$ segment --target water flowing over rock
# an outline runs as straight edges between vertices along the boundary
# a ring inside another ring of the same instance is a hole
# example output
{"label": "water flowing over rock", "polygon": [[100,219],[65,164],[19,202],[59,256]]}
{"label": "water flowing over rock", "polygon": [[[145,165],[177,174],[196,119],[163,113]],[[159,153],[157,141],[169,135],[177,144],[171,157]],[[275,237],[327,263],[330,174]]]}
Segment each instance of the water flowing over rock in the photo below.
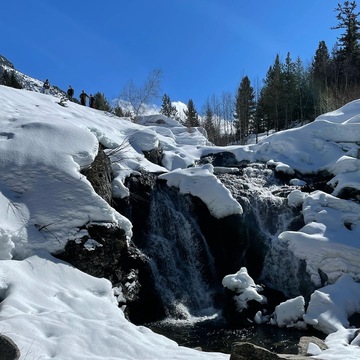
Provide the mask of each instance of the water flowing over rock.
{"label": "water flowing over rock", "polygon": [[287,203],[287,197],[291,191],[298,188],[278,178],[274,170],[261,163],[246,164],[241,167],[238,174],[218,174],[219,179],[231,190],[233,195],[244,208],[244,220],[248,225],[250,229],[257,229],[262,238],[261,246],[265,246],[261,274],[255,273],[249,266],[249,273],[269,287],[281,291],[290,297],[302,294],[308,298],[315,288],[306,270],[305,262],[294,257],[292,253],[288,251],[286,244],[279,242],[277,238],[280,233],[287,230],[298,230],[305,224],[300,211],[289,207]]}
{"label": "water flowing over rock", "polygon": [[[256,279],[261,275],[265,258],[268,252],[269,241],[265,235],[259,231],[255,218],[254,211],[249,210],[245,218],[238,214],[231,215],[221,219],[214,218],[201,200],[193,196],[180,194],[177,189],[170,188],[162,181],[157,180],[155,175],[143,173],[141,175],[128,178],[126,184],[130,191],[130,197],[122,200],[116,199],[117,209],[134,223],[133,242],[148,259],[156,281],[155,286],[161,298],[168,315],[181,318],[190,315],[199,314],[208,308],[224,305],[224,290],[221,284],[222,277],[235,271],[245,265]],[[233,192],[243,203],[247,201],[245,189],[242,194],[237,185],[241,188],[243,183],[235,174],[232,178],[227,175],[219,176],[228,188],[233,186]],[[269,211],[277,213],[278,209],[269,207]]]}
{"label": "water flowing over rock", "polygon": [[133,242],[149,260],[153,275],[156,280],[154,286],[161,295],[163,304],[168,315],[172,315],[180,318],[186,316],[187,309],[197,312],[212,306],[217,286],[210,285],[218,283],[213,260],[209,248],[196,219],[196,212],[190,196],[180,196],[177,191],[166,186],[164,182],[158,182],[155,176],[146,173],[139,177],[131,177],[127,183],[132,195],[119,207],[123,214],[131,219],[134,226]]}
{"label": "water flowing over rock", "polygon": [[[268,310],[272,310],[279,299],[283,300],[281,292],[289,296],[312,293],[314,286],[305,270],[305,263],[295,258],[277,238],[281,232],[292,229],[297,231],[304,223],[299,210],[288,207],[287,196],[296,186],[289,185],[288,180],[279,179],[275,171],[262,163],[237,162],[234,157],[222,154],[215,159],[217,164],[222,166],[222,170],[217,172],[217,177],[244,209],[244,214],[234,214],[221,219],[214,218],[204,203],[198,197],[180,194],[176,188],[170,188],[154,174],[144,172],[127,178],[125,183],[131,195],[124,199],[113,198],[111,192],[111,176],[110,161],[100,147],[94,163],[86,170],[86,175],[97,193],[110,203],[133,223],[133,239],[128,247],[121,230],[99,224],[84,224],[89,235],[75,241],[69,241],[60,257],[92,275],[107,278],[116,286],[122,286],[127,304],[127,314],[134,323],[142,323],[158,320],[168,316],[175,318],[186,318],[190,316],[202,316],[218,308],[223,309],[226,317],[242,324],[259,309],[257,305],[239,317],[235,316],[230,293],[222,288],[221,281],[224,276],[238,271],[242,267],[246,267],[251,277],[264,284],[268,295],[272,297],[269,301]],[[89,240],[96,240],[101,246],[94,246],[90,252],[86,245]],[[223,165],[237,167],[238,171],[226,171]]]}

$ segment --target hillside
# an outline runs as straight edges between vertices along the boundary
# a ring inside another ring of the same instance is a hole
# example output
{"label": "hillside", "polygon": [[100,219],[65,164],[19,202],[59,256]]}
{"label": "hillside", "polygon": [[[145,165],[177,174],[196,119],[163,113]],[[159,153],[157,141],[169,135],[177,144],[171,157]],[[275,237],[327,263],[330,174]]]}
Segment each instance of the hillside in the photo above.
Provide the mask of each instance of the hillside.
{"label": "hillside", "polygon": [[[255,145],[223,147],[211,146],[199,129],[185,127],[160,115],[145,117],[140,124],[70,102],[60,107],[58,97],[39,93],[41,81],[32,82],[35,91],[11,89],[0,85],[0,175],[0,209],[1,213],[0,232],[1,316],[3,332],[14,340],[23,353],[35,358],[84,359],[159,359],[163,358],[186,359],[228,359],[228,354],[206,353],[184,348],[144,327],[137,327],[127,321],[117,304],[123,301],[121,288],[113,288],[108,280],[91,277],[50,256],[61,250],[69,239],[75,239],[87,232],[81,227],[90,222],[115,225],[123,229],[129,244],[133,233],[132,224],[96,193],[82,171],[90,167],[99,151],[99,143],[111,159],[113,195],[118,198],[126,198],[131,194],[125,184],[127,177],[145,172],[155,174],[181,194],[189,194],[201,200],[215,219],[242,213],[242,209],[225,185],[215,175],[225,171],[232,173],[238,169],[213,166],[211,162],[217,154],[230,153],[235,162],[263,163],[287,179],[289,185],[297,187],[287,198],[289,206],[299,207],[306,224],[297,231],[285,231],[276,239],[295,257],[306,262],[306,270],[318,288],[314,301],[302,322],[332,333],[329,342],[330,349],[321,355],[320,359],[330,359],[342,352],[349,359],[359,358],[359,349],[355,329],[348,329],[347,316],[360,311],[359,295],[360,217],[359,193],[360,183],[359,141],[360,137],[360,101],[355,101],[330,114],[324,114],[308,125],[274,134]],[[307,179],[325,173],[330,192],[312,191]],[[144,154],[154,150],[162,151],[160,163],[150,162]],[[321,287],[319,269],[326,274],[331,289]],[[327,295],[339,306],[319,306]],[[347,345],[342,347],[333,341],[334,337]],[[100,244],[89,242],[89,251]],[[200,159],[209,161],[204,165],[198,165]],[[328,310],[332,316],[323,317]],[[346,295],[353,301],[345,302]]]}

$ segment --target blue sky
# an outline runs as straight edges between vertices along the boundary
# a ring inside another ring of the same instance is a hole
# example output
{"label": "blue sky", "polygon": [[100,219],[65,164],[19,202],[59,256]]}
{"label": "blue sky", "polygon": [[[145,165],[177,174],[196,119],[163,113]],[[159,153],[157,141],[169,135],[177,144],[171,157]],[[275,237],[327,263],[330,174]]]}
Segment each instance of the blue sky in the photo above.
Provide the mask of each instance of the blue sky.
{"label": "blue sky", "polygon": [[340,32],[329,29],[337,24],[335,9],[339,1],[327,0],[260,0],[251,2],[242,0],[129,0],[80,1],[19,0],[5,2],[1,7],[2,18],[0,24],[1,41],[0,54],[12,61],[17,69],[28,75],[42,80],[48,77],[52,84],[66,90],[69,84],[74,87],[77,97],[83,88],[87,93],[102,92],[110,100],[116,97],[130,80],[140,87],[154,69],[162,69],[161,94],[167,93],[173,101],[181,101],[185,103],[191,98],[200,113],[207,98],[215,94],[220,96],[224,92],[235,92],[243,76],[247,75],[255,88],[261,83],[278,52],[283,61],[289,51],[294,61],[299,55],[305,65],[309,64],[321,40],[325,40],[330,52]]}

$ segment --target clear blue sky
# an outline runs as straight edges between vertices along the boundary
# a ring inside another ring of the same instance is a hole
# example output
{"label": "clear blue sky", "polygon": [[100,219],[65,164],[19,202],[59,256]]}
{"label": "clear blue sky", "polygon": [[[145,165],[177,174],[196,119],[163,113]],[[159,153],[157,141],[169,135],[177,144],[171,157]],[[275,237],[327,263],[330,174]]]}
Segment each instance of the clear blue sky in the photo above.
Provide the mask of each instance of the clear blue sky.
{"label": "clear blue sky", "polygon": [[0,53],[14,63],[17,70],[41,80],[48,78],[52,84],[66,90],[69,84],[74,87],[76,97],[83,88],[88,93],[102,92],[110,100],[118,96],[125,85],[130,80],[140,87],[153,69],[162,69],[161,94],[167,93],[173,101],[181,101],[185,103],[191,98],[199,112],[209,96],[226,92],[235,92],[243,76],[247,75],[255,87],[263,81],[278,52],[283,61],[289,51],[294,61],[299,55],[305,65],[309,64],[321,40],[325,40],[330,52],[340,32],[329,28],[337,24],[335,9],[339,1],[327,0],[260,0],[256,1],[234,0],[89,0],[85,1],[18,0],[2,2],[0,28],[1,38]]}

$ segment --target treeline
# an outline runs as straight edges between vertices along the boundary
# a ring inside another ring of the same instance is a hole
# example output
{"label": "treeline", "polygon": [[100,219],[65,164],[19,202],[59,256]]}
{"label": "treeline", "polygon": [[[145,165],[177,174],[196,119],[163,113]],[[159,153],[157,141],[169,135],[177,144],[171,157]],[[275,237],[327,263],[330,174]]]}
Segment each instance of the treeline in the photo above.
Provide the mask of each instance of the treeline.
{"label": "treeline", "polygon": [[[254,87],[247,76],[243,77],[235,95],[226,92],[220,97],[214,96],[206,101],[203,111],[201,125],[207,130],[209,140],[218,145],[224,145],[230,143],[245,144],[251,134],[256,135],[260,133],[268,132],[272,129],[279,131],[312,120],[317,116],[340,107],[350,101],[360,98],[360,48],[359,44],[360,32],[359,12],[356,12],[356,2],[345,1],[343,5],[339,4],[335,10],[338,24],[331,29],[340,29],[344,30],[330,54],[326,42],[320,41],[316,52],[310,65],[305,68],[300,58],[292,59],[289,52],[282,63],[279,54],[276,55],[274,63],[270,66],[262,85]],[[196,126],[200,123],[193,102],[189,100],[185,123],[189,126]],[[167,110],[166,104],[163,97],[163,107]],[[166,102],[171,104],[170,99],[166,97]]]}

